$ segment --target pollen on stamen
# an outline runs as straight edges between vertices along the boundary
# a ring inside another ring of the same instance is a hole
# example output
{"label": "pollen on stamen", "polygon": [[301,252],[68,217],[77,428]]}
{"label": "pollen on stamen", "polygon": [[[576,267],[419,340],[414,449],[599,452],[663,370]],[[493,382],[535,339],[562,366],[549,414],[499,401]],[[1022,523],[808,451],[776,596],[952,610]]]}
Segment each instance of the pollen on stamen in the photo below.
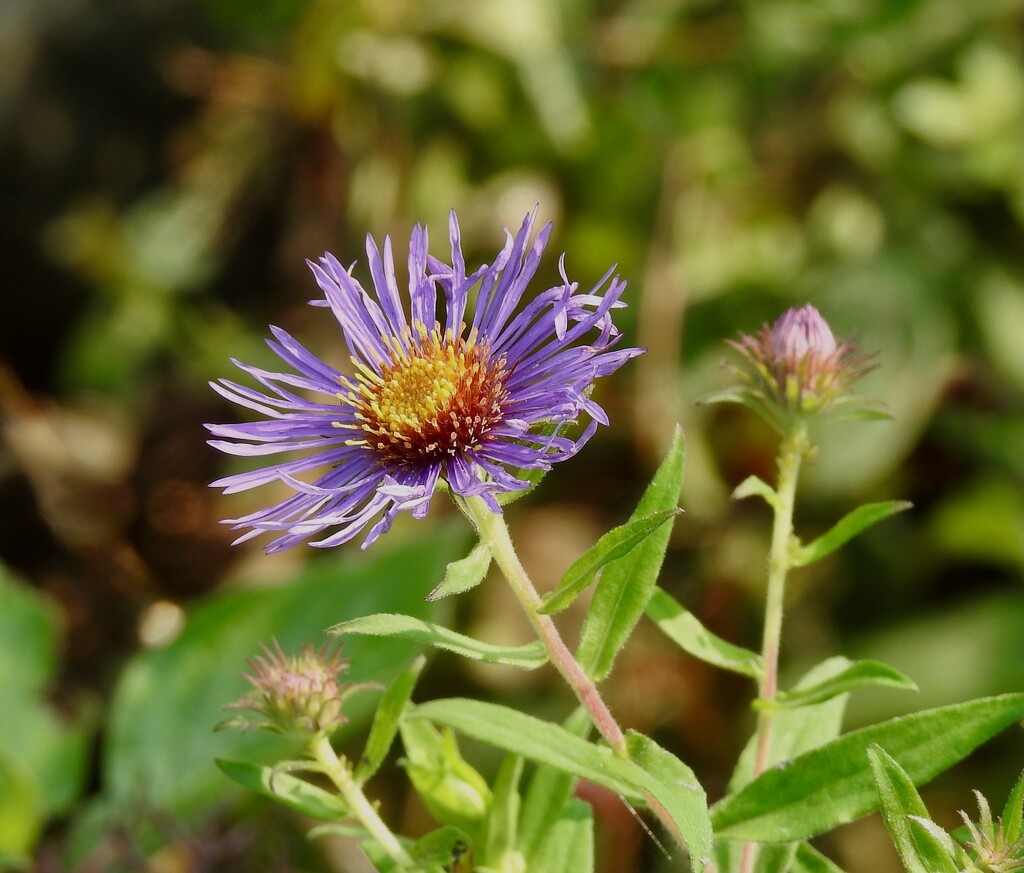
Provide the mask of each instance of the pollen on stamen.
{"label": "pollen on stamen", "polygon": [[356,424],[335,424],[362,432],[367,436],[346,441],[347,445],[373,446],[385,462],[406,464],[472,449],[486,438],[488,428],[500,421],[507,392],[505,385],[508,375],[503,358],[492,362],[486,346],[478,344],[474,330],[467,338],[457,337],[448,329],[442,334],[439,323],[430,332],[420,323],[404,330],[401,336],[382,338],[393,357],[382,364],[379,373],[358,364],[353,387],[344,399],[352,405]]}

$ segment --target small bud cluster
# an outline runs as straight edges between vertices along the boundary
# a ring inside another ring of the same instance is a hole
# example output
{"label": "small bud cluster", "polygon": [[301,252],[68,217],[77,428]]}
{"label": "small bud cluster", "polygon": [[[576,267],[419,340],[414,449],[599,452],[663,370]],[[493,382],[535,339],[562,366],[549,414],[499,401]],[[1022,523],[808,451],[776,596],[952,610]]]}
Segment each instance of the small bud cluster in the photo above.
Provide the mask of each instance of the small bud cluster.
{"label": "small bud cluster", "polygon": [[[987,799],[980,792],[975,791],[981,817],[977,824],[972,821],[964,811],[959,812],[972,838],[966,844],[976,856],[976,865],[970,873],[1017,873],[1024,870],[1024,838],[1018,833],[1008,833],[1002,820],[993,818]],[[1019,827],[1020,818],[1018,814],[1017,821]]]}
{"label": "small bud cluster", "polygon": [[735,392],[720,399],[732,399],[754,407],[781,430],[795,418],[806,418],[854,399],[848,392],[852,383],[871,369],[871,358],[859,353],[852,343],[836,339],[828,324],[815,307],[808,305],[787,310],[772,326],[765,324],[757,336],[741,335],[739,341],[726,341],[742,355],[748,368],[737,368],[746,383]]}
{"label": "small bud cluster", "polygon": [[247,710],[257,714],[257,718],[242,718],[224,726],[260,727],[276,733],[307,738],[326,736],[349,721],[342,711],[344,700],[365,686],[340,681],[339,677],[348,671],[348,663],[336,648],[332,650],[326,645],[318,650],[308,643],[297,656],[286,656],[276,639],[272,648],[263,645],[263,654],[249,659],[248,664],[252,672],[244,676],[254,688],[245,697],[225,707],[231,709]]}

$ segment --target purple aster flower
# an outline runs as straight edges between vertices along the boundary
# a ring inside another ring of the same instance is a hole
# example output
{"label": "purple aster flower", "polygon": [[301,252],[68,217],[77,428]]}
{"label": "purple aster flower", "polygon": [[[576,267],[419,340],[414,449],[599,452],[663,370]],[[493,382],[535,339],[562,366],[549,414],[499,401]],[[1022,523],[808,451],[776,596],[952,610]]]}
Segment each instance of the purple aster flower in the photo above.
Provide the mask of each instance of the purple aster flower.
{"label": "purple aster flower", "polygon": [[[371,237],[366,244],[372,295],[330,253],[309,265],[325,298],[311,303],[329,307],[339,324],[355,370],[344,374],[313,354],[276,326],[268,343],[292,372],[273,372],[233,361],[262,387],[259,391],[225,379],[212,386],[225,397],[260,414],[260,421],[206,426],[218,438],[210,444],[229,454],[258,457],[298,452],[298,456],[213,482],[230,494],[277,481],[288,484],[295,493],[271,507],[227,522],[246,532],[236,542],[267,532],[280,532],[267,548],[272,553],[318,536],[310,545],[328,547],[348,541],[370,524],[363,548],[387,531],[401,510],[423,518],[441,479],[456,496],[482,498],[493,511],[500,512],[497,496],[527,488],[526,472],[545,469],[576,454],[607,416],[588,394],[596,378],[610,374],[642,349],[614,349],[620,337],[611,319],[626,285],[609,271],[591,291],[583,293],[565,276],[564,257],[558,262],[563,282],[531,297],[526,294],[552,229],[548,224],[531,240],[536,210],[514,236],[506,230],[506,242],[493,263],[467,274],[456,215],[450,215],[451,264],[427,254],[427,229],[415,226],[409,245],[409,312],[398,289],[390,239],[379,249]],[[583,416],[588,423],[575,438],[564,427]],[[469,314],[473,289],[477,300]]]}

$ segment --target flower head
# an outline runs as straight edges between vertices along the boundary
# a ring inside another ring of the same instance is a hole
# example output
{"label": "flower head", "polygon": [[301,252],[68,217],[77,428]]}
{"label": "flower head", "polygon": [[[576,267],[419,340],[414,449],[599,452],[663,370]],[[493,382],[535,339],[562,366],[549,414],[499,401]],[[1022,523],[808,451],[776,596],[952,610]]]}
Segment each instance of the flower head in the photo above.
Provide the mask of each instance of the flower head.
{"label": "flower head", "polygon": [[263,645],[263,654],[252,658],[247,662],[252,672],[244,676],[253,689],[243,698],[225,707],[231,709],[248,710],[257,714],[258,718],[239,718],[223,726],[260,727],[278,733],[306,738],[328,735],[349,721],[342,711],[343,702],[354,693],[371,686],[340,681],[339,677],[348,671],[348,661],[340,656],[340,651],[326,646],[318,650],[308,643],[296,656],[286,656],[276,639],[272,648]]}
{"label": "flower head", "polygon": [[[267,549],[275,552],[320,535],[311,545],[325,547],[343,543],[371,524],[364,547],[389,528],[400,511],[409,510],[416,519],[424,516],[440,480],[461,497],[481,497],[495,513],[500,511],[497,496],[529,487],[525,475],[572,457],[608,417],[588,395],[595,379],[613,372],[642,349],[614,349],[620,337],[611,316],[626,285],[609,271],[593,289],[581,293],[560,265],[562,283],[531,296],[526,295],[551,231],[548,224],[531,240],[535,213],[528,216],[517,234],[506,233],[506,243],[493,262],[467,274],[457,219],[452,212],[449,228],[451,264],[427,254],[427,229],[414,227],[409,246],[409,311],[398,289],[390,240],[386,238],[381,251],[369,236],[366,245],[372,295],[330,253],[309,265],[324,297],[312,304],[328,307],[338,322],[352,362],[352,372],[344,373],[321,360],[276,326],[268,344],[293,372],[272,372],[234,361],[262,386],[260,391],[224,379],[212,386],[223,396],[262,415],[262,420],[234,425],[206,425],[217,438],[210,444],[229,454],[260,457],[297,452],[300,456],[213,482],[230,493],[277,481],[290,486],[294,493],[274,506],[228,522],[245,531],[238,542],[267,531],[279,533]],[[584,416],[589,420],[579,435],[570,437],[564,426]],[[316,470],[312,482],[298,478]],[[479,289],[470,314],[472,290]]]}
{"label": "flower head", "polygon": [[851,384],[872,368],[872,357],[860,354],[853,344],[836,338],[828,324],[814,306],[807,304],[802,307],[789,309],[772,325],[765,324],[756,336],[741,334],[739,341],[726,341],[743,356],[746,368],[736,368],[745,382],[740,388],[714,399],[737,400],[755,408],[781,431],[794,419],[804,419],[851,401],[866,402],[849,394]]}

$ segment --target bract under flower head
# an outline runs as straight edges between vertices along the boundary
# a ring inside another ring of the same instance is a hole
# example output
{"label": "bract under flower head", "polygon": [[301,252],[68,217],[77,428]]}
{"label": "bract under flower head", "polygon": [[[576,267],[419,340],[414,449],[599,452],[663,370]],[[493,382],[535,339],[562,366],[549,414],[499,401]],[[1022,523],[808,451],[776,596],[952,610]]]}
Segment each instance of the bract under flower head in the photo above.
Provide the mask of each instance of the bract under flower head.
{"label": "bract under flower head", "polygon": [[814,306],[807,304],[802,307],[789,309],[772,325],[765,324],[756,336],[741,334],[739,341],[726,341],[743,356],[747,368],[737,368],[745,383],[740,387],[711,399],[740,401],[754,408],[782,432],[795,420],[807,420],[811,416],[853,402],[865,410],[871,403],[848,393],[852,383],[872,368],[872,357],[861,354],[853,344],[836,338],[828,324]]}
{"label": "bract under flower head", "polygon": [[[316,537],[311,546],[342,544],[370,525],[364,547],[388,530],[401,510],[422,518],[441,479],[458,496],[483,498],[494,512],[500,511],[497,496],[529,487],[521,471],[543,470],[574,455],[608,417],[588,395],[595,379],[613,372],[642,349],[615,349],[620,336],[611,318],[626,285],[609,271],[593,289],[583,293],[567,277],[560,259],[562,283],[527,297],[552,227],[548,224],[533,238],[534,211],[507,241],[493,262],[467,274],[456,214],[449,221],[451,264],[427,254],[427,229],[417,225],[410,239],[408,312],[398,288],[390,239],[381,248],[368,236],[366,249],[373,290],[372,295],[330,253],[309,265],[325,298],[312,304],[329,307],[338,322],[354,368],[345,374],[314,355],[276,326],[268,344],[293,372],[272,372],[234,361],[265,389],[255,390],[225,379],[212,385],[221,395],[265,417],[252,423],[206,425],[217,438],[210,444],[231,455],[260,456],[298,452],[301,456],[215,481],[229,493],[277,481],[292,487],[293,495],[269,508],[227,522],[245,531],[238,542],[268,531],[281,533],[267,549],[273,552]],[[585,416],[589,420],[579,435],[570,437],[563,426]],[[298,478],[309,471],[318,471],[311,482]],[[477,303],[469,313],[473,289]]]}

